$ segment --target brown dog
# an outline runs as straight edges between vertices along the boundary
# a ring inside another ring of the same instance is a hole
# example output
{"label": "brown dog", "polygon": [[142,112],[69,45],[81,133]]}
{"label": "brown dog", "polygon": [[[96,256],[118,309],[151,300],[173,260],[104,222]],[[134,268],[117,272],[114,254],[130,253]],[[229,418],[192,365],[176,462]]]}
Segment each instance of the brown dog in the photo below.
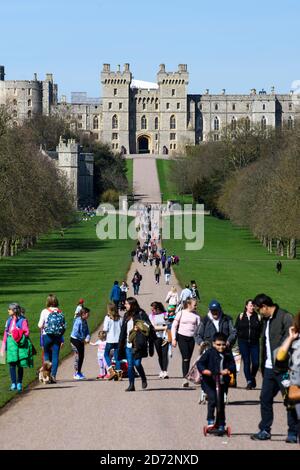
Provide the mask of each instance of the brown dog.
{"label": "brown dog", "polygon": [[52,363],[49,361],[45,361],[42,366],[39,370],[39,382],[46,384],[51,383],[51,371]]}

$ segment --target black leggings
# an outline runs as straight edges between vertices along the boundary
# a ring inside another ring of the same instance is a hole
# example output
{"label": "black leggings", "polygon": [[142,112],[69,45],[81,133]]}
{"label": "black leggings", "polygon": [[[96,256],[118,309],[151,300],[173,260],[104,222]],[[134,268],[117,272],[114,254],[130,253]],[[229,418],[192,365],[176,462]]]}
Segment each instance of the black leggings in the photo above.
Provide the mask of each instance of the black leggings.
{"label": "black leggings", "polygon": [[177,339],[180,352],[182,356],[182,369],[183,377],[185,377],[189,371],[190,367],[190,361],[192,357],[195,343],[194,337],[190,337],[178,334],[177,335]]}
{"label": "black leggings", "polygon": [[70,341],[73,347],[72,348],[76,355],[75,360],[74,366],[75,372],[81,373],[81,370],[84,358],[84,353],[85,349],[84,346],[84,342],[81,341],[77,339],[71,338],[70,337]]}
{"label": "black leggings", "polygon": [[158,356],[159,364],[162,372],[163,371],[167,371],[168,365],[168,343],[167,343],[164,345],[162,345],[162,344],[164,340],[161,338],[157,338],[155,341],[155,346]]}

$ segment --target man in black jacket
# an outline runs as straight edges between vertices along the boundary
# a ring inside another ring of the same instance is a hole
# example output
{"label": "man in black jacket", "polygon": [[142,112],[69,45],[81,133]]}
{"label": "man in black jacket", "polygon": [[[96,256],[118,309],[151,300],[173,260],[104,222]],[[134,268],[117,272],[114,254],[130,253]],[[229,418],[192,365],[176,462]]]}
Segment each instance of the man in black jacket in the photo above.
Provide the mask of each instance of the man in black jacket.
{"label": "man in black jacket", "polygon": [[208,306],[209,310],[207,315],[200,324],[196,332],[195,337],[197,344],[202,345],[200,344],[207,341],[212,344],[214,335],[218,332],[224,334],[227,338],[226,345],[231,348],[236,340],[237,333],[232,321],[231,317],[225,314],[224,313],[219,302],[213,299]]}
{"label": "man in black jacket", "polygon": [[[289,334],[289,329],[292,325],[293,321],[292,315],[285,311],[280,309],[278,305],[273,303],[272,299],[268,296],[264,294],[259,294],[254,298],[253,303],[256,307],[257,312],[263,316],[265,321],[262,336],[262,359],[261,368],[263,376],[262,388],[260,397],[261,407],[261,421],[259,424],[259,432],[251,436],[251,439],[258,440],[266,440],[271,439],[271,428],[273,421],[273,400],[279,391],[285,391],[281,382],[283,379],[283,375],[288,369],[288,363],[282,364],[279,369],[275,360],[277,350]],[[288,430],[287,443],[297,443],[297,418],[295,410],[287,409]]]}

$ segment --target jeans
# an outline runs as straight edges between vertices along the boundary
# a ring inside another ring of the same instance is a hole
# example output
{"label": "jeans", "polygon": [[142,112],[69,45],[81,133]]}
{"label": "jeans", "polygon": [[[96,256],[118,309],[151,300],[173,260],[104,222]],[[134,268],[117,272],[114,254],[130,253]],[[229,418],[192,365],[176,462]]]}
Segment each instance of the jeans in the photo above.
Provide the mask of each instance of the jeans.
{"label": "jeans", "polygon": [[47,361],[51,361],[52,363],[51,376],[56,377],[58,366],[59,358],[59,354],[62,341],[62,336],[51,335],[45,334],[44,336],[43,334],[44,356],[44,360]]}
{"label": "jeans", "polygon": [[[9,362],[9,367],[11,379],[12,384],[21,383],[22,383],[23,378],[23,374],[24,370],[23,367],[19,366],[20,365],[16,362],[11,362],[10,364]],[[16,368],[18,368],[18,381],[17,379],[16,372]]]}
{"label": "jeans", "polygon": [[[259,429],[264,430],[270,433],[273,420],[273,401],[275,397],[279,391],[283,391],[283,387],[281,383],[282,374],[276,374],[273,369],[267,369],[267,367],[264,371],[261,394],[260,397],[261,417],[261,421],[259,424]],[[287,409],[288,434],[297,436],[297,415],[295,409]]]}
{"label": "jeans", "polygon": [[162,372],[163,371],[167,371],[169,359],[168,361],[168,346],[169,342],[162,346],[163,340],[162,338],[157,338],[154,343],[155,344],[155,348],[158,356],[159,364]]}
{"label": "jeans", "polygon": [[84,355],[85,349],[84,342],[82,341],[71,337],[70,340],[72,347],[73,352],[74,350],[75,356],[74,367],[75,373],[81,373],[82,366],[84,359]]}
{"label": "jeans", "polygon": [[[204,377],[201,383],[201,386],[205,394],[207,394],[207,398],[208,402],[207,407],[207,421],[215,421],[215,425],[221,425],[225,426],[226,422],[225,421],[225,412],[224,393],[227,393],[228,389],[228,386],[224,384],[220,384],[219,403],[217,401],[216,383],[212,377]],[[215,419],[215,409],[217,410],[216,422]]]}
{"label": "jeans", "polygon": [[243,359],[244,369],[244,374],[247,382],[253,383],[257,373],[259,366],[259,343],[255,344],[251,344],[245,340],[238,340],[238,344],[242,359]]}
{"label": "jeans", "polygon": [[169,284],[170,280],[170,278],[171,274],[165,274],[165,280],[166,284]]}
{"label": "jeans", "polygon": [[134,295],[138,295],[140,286],[139,284],[133,284],[134,294]]}
{"label": "jeans", "polygon": [[182,369],[183,377],[185,377],[189,371],[190,367],[190,361],[193,354],[194,347],[195,343],[194,337],[190,337],[178,334],[178,344],[180,352],[182,356]]}
{"label": "jeans", "polygon": [[121,370],[121,366],[120,362],[118,358],[118,343],[106,343],[104,355],[105,361],[106,361],[107,367],[111,367],[110,351],[113,349],[114,351],[114,356],[116,370]]}
{"label": "jeans", "polygon": [[155,279],[157,283],[159,283],[160,277],[160,275],[159,274],[155,274]]}
{"label": "jeans", "polygon": [[126,347],[126,357],[128,364],[128,375],[129,381],[130,383],[134,383],[135,376],[134,371],[134,367],[136,368],[142,380],[142,381],[146,381],[146,376],[143,367],[141,363],[141,359],[134,359],[133,355],[132,348],[130,348]]}

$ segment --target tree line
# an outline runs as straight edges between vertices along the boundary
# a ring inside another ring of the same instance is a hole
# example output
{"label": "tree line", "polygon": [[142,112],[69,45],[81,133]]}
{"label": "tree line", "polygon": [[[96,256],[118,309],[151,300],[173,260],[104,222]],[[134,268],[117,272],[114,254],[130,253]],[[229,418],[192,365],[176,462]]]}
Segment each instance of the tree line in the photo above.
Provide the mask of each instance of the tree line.
{"label": "tree line", "polygon": [[297,241],[300,237],[300,126],[297,122],[291,130],[285,127],[278,129],[271,128],[263,129],[259,126],[249,127],[245,121],[241,120],[232,128],[231,126],[223,130],[220,141],[216,142],[209,141],[200,145],[186,148],[186,155],[177,157],[172,166],[171,179],[179,188],[179,192],[192,193],[195,202],[204,203],[206,209],[210,210],[213,215],[230,219],[236,225],[249,228],[255,237],[259,238],[266,248],[271,252],[275,250],[278,255],[286,254],[288,258],[296,258]]}

